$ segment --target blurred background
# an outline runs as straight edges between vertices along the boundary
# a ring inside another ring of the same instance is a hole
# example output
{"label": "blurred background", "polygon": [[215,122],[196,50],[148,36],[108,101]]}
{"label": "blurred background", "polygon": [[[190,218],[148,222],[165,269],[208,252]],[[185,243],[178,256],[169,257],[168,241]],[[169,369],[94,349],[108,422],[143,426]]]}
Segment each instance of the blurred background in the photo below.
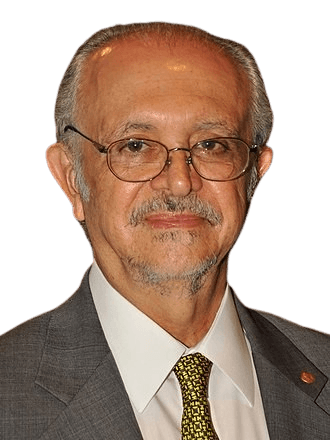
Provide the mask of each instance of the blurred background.
{"label": "blurred background", "polygon": [[257,189],[244,229],[230,257],[229,281],[242,301],[248,306],[274,313],[305,326],[330,333],[329,305],[330,283],[328,278],[330,237],[329,180],[330,153],[329,120],[330,86],[328,6],[325,1],[316,0],[312,2],[290,1],[187,1],[183,0],[120,2],[96,0],[92,2],[64,1],[45,2],[20,0],[15,2],[4,2],[0,8],[1,58],[0,82],[1,90],[1,257],[0,334],[22,322],[62,303],[76,290],[85,271],[92,262],[92,253],[82,230],[73,217],[71,206],[48,170],[45,158],[45,149],[56,140],[53,113],[58,86],[68,64],[78,46],[97,30],[111,25],[142,21],[166,21],[194,25],[219,36],[235,40],[247,46],[256,58],[263,76],[275,116],[274,128],[269,144],[274,150],[273,165]]}

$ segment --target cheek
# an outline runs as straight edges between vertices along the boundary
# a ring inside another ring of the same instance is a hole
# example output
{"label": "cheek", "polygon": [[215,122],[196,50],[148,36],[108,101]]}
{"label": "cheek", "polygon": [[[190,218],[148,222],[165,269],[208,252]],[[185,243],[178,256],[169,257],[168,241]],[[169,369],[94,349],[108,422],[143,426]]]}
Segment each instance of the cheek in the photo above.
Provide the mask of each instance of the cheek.
{"label": "cheek", "polygon": [[124,236],[128,234],[128,229],[129,217],[138,197],[140,190],[140,186],[136,184],[132,184],[121,181],[114,177],[108,169],[104,173],[99,175],[97,179],[93,177],[89,180],[90,190],[90,197],[89,201],[86,205],[86,222],[91,234],[99,239],[104,239],[109,242],[119,235]]}
{"label": "cheek", "polygon": [[244,223],[247,212],[248,204],[247,202],[245,180],[240,179],[234,182],[224,183],[221,191],[219,194],[219,199],[223,220],[223,227],[229,240],[236,239]]}

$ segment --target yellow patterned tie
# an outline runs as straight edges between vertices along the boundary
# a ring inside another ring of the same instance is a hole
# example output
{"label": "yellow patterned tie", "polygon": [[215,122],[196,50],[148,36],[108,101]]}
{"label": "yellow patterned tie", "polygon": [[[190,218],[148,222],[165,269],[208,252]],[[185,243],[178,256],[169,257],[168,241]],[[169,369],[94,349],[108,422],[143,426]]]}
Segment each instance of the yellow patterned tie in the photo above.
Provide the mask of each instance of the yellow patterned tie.
{"label": "yellow patterned tie", "polygon": [[208,400],[208,382],[212,364],[213,363],[200,353],[195,353],[180,358],[173,370],[177,377],[181,388],[183,403],[183,411],[181,428],[182,440],[204,439],[207,440],[219,440],[215,431],[211,420],[210,411]]}

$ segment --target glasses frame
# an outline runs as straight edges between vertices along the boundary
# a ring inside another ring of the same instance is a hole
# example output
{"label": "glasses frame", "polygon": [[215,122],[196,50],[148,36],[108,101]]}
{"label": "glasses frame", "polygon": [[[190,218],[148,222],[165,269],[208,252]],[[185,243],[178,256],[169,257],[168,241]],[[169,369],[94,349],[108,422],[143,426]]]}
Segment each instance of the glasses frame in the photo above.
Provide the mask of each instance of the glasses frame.
{"label": "glasses frame", "polygon": [[[190,153],[186,160],[187,165],[192,165],[197,174],[205,180],[221,182],[225,182],[238,179],[240,177],[245,174],[249,167],[250,161],[250,152],[254,153],[258,151],[259,145],[255,144],[250,145],[241,139],[233,137],[223,137],[211,138],[200,141],[195,144],[190,148],[185,148],[179,147],[168,149],[167,146],[158,141],[155,141],[151,139],[133,138],[126,138],[117,140],[106,146],[103,145],[93,140],[72,125],[65,125],[64,132],[70,130],[78,134],[91,143],[100,153],[107,154],[107,164],[109,169],[115,177],[122,181],[135,183],[151,181],[161,174],[164,170],[166,166],[171,164],[169,153],[177,151],[184,151]],[[163,146],[167,152],[167,158],[161,171],[151,178],[140,180],[130,180],[124,179],[117,175],[113,168],[112,170],[109,152],[113,144],[124,140],[128,140],[151,141]],[[196,169],[191,156],[191,150],[201,142],[219,140],[231,140],[238,140],[244,144],[245,144],[248,149],[248,157],[246,165],[240,174],[229,179],[214,179],[205,177]]]}

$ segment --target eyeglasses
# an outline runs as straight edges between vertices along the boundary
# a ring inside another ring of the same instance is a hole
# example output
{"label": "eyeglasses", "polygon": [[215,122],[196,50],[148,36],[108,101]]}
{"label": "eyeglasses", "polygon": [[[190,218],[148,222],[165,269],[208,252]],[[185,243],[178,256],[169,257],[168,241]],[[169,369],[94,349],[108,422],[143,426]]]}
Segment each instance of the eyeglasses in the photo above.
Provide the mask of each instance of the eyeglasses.
{"label": "eyeglasses", "polygon": [[86,136],[72,125],[66,125],[64,132],[71,130],[78,134],[93,144],[96,149],[101,153],[107,154],[107,163],[110,170],[118,179],[128,182],[143,182],[151,180],[161,174],[165,167],[171,164],[170,154],[177,151],[183,151],[187,153],[186,163],[193,166],[196,172],[204,179],[214,181],[228,181],[236,179],[245,173],[248,167],[250,158],[250,151],[255,152],[259,146],[255,145],[249,146],[245,141],[235,138],[221,137],[203,140],[197,143],[190,148],[178,148],[169,149],[163,144],[157,141],[148,139],[132,138],[127,138],[115,141],[108,146],[104,146]]}

